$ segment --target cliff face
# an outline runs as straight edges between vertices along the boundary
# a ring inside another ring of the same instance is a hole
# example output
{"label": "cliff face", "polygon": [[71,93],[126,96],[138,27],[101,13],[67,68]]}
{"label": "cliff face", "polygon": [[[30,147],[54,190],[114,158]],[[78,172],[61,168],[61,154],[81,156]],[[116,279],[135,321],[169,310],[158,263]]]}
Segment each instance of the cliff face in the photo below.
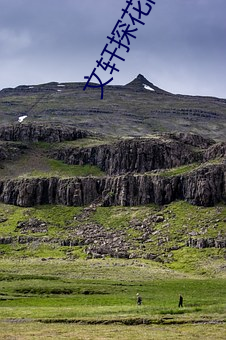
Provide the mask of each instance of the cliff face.
{"label": "cliff face", "polygon": [[158,169],[162,169],[175,167],[186,164],[195,162],[201,160],[201,152],[195,152],[188,146],[179,141],[154,139],[134,140],[128,140],[110,145],[105,145],[83,148],[65,148],[55,151],[52,155],[52,157],[70,164],[90,164],[98,166],[109,175],[116,175],[134,172],[138,173],[142,173]]}
{"label": "cliff face", "polygon": [[[153,202],[162,205],[177,199],[182,199],[197,205],[210,206],[226,198],[226,164],[216,164],[200,167],[186,174],[168,177],[155,170],[168,169],[192,163],[205,161],[219,157],[224,157],[226,153],[226,147],[224,143],[214,144],[213,140],[190,134],[168,134],[147,139],[133,139],[120,141],[112,144],[81,148],[65,147],[53,150],[51,157],[69,164],[88,164],[95,165],[107,173],[107,177],[86,177],[62,179],[56,177],[48,178],[10,179],[0,181],[0,202],[22,206],[32,206],[38,204],[58,204],[78,206],[86,205],[99,201],[104,205],[119,205],[128,206],[148,204]],[[5,128],[0,128],[0,139],[14,141],[38,141],[57,142],[86,137],[87,133],[74,128],[64,127],[60,128],[27,124],[20,124]],[[0,146],[0,160],[11,159],[26,148],[26,145],[15,143],[2,142]]]}
{"label": "cliff face", "polygon": [[58,204],[78,206],[90,204],[98,200],[105,206],[114,205],[130,206],[146,204],[154,202],[161,205],[169,203],[176,199],[183,199],[194,204],[206,206],[212,205],[225,198],[226,194],[226,165],[212,165],[205,168],[190,173],[190,174],[166,178],[158,176],[136,175],[127,175],[98,178],[91,177],[85,178],[81,178],[59,179],[60,178],[8,180],[4,182],[0,182],[0,200],[5,203],[23,206],[32,206],[38,204]]}
{"label": "cliff face", "polygon": [[29,142],[27,141],[36,142],[40,141],[51,142],[60,142],[68,140],[75,140],[80,138],[84,138],[92,134],[85,131],[79,130],[74,127],[64,126],[65,127],[59,126],[61,127],[52,125],[48,126],[39,124],[26,124],[17,124],[0,127],[0,140],[7,141],[16,141]]}

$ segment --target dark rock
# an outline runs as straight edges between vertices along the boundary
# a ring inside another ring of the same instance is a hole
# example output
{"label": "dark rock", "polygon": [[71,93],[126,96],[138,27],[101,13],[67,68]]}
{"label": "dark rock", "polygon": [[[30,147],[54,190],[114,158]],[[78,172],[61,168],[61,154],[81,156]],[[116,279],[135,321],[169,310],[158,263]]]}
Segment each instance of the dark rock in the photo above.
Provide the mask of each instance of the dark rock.
{"label": "dark rock", "polygon": [[20,229],[20,233],[25,233],[29,232],[36,233],[46,233],[48,230],[47,224],[45,222],[38,219],[32,218],[31,217],[28,221],[18,222],[16,228],[16,229]]}
{"label": "dark rock", "polygon": [[11,237],[0,237],[0,244],[11,244],[13,242],[13,238]]}
{"label": "dark rock", "polygon": [[[26,146],[22,144],[9,143],[1,142],[0,145],[0,161],[5,160],[14,160],[27,149],[27,146]],[[2,166],[1,167],[2,169]]]}
{"label": "dark rock", "polygon": [[192,133],[187,133],[178,132],[174,133],[167,133],[163,135],[168,136],[172,139],[174,139],[183,143],[186,144],[203,149],[205,149],[215,144],[215,141],[213,139],[205,137]]}
{"label": "dark rock", "polygon": [[137,139],[121,141],[110,145],[103,145],[84,148],[62,148],[53,152],[52,157],[65,162],[65,163],[78,165],[87,164],[95,165],[110,175],[123,174],[130,172],[142,173],[158,169],[166,169],[202,160],[201,154],[195,152],[185,144],[172,140],[158,139],[154,138],[152,139]]}
{"label": "dark rock", "polygon": [[156,223],[159,223],[164,221],[164,216],[160,215],[157,215],[155,218]]}
{"label": "dark rock", "polygon": [[91,135],[91,133],[85,131],[79,130],[73,126],[62,126],[52,125],[30,124],[23,124],[20,123],[12,125],[4,126],[0,127],[0,140],[7,141],[18,141],[29,142],[27,141],[36,142],[40,141],[51,142],[60,142],[68,140],[75,140],[80,138],[84,138]]}
{"label": "dark rock", "polygon": [[151,260],[155,260],[158,256],[159,255],[149,253],[149,254],[146,255],[145,258]]}
{"label": "dark rock", "polygon": [[[101,200],[104,206],[118,205],[125,206],[135,206],[148,204],[153,202],[160,205],[167,204],[177,199],[182,199],[194,204],[202,206],[211,206],[226,198],[226,190],[225,181],[226,165],[219,164],[217,165],[211,165],[195,170],[188,174],[167,178],[158,176],[138,175],[128,175],[112,177],[105,177],[97,178],[93,177],[61,179],[53,177],[44,179],[46,178],[21,179],[0,181],[0,201],[8,204],[12,204],[22,206],[31,206],[41,204],[59,204],[71,206],[79,206],[88,205],[97,200]],[[115,192],[113,197],[106,194],[110,192]]]}
{"label": "dark rock", "polygon": [[213,247],[218,248],[226,248],[226,239],[224,238],[219,237],[215,238],[204,238],[196,239],[190,238],[187,243],[187,246],[196,248],[200,248],[200,249]]}
{"label": "dark rock", "polygon": [[207,161],[215,158],[224,157],[226,156],[226,143],[222,142],[213,145],[204,152],[204,161]]}

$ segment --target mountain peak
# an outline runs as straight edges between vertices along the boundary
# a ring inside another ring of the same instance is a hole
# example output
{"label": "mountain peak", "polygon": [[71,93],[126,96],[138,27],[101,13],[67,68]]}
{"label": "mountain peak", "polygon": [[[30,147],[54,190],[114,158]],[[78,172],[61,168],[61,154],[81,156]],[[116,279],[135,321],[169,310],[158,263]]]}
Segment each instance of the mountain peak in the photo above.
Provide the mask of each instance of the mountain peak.
{"label": "mountain peak", "polygon": [[139,80],[143,80],[147,81],[147,80],[142,74],[138,74],[137,79]]}
{"label": "mountain peak", "polygon": [[133,89],[136,91],[144,91],[148,90],[159,94],[170,94],[170,93],[158,87],[145,78],[142,74],[138,74],[138,76],[133,80],[129,83],[124,86],[127,88]]}

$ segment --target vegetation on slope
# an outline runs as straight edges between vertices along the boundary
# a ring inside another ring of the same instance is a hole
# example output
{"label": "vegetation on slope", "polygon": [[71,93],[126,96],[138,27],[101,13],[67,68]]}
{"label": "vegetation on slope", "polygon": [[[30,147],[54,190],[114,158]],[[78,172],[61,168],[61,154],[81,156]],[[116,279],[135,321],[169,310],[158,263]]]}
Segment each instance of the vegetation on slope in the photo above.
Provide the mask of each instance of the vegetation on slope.
{"label": "vegetation on slope", "polygon": [[[85,165],[69,165],[61,161],[49,158],[49,152],[57,145],[44,142],[39,142],[37,143],[29,144],[25,152],[17,158],[12,160],[3,161],[1,162],[0,173],[1,178],[34,177],[52,177],[54,176],[63,178],[67,177],[82,176],[80,177],[93,176],[103,176],[104,172],[100,170],[97,166],[87,164]],[[85,143],[82,139],[78,141],[72,142],[65,142],[66,145],[73,145],[77,143],[77,145],[83,145],[82,143],[88,144],[94,140],[87,140]],[[97,140],[97,144],[102,142]]]}
{"label": "vegetation on slope", "polygon": [[[215,207],[205,208],[193,206],[185,202],[179,201],[160,208],[154,205],[138,207],[99,207],[89,210],[79,207],[53,206],[46,205],[30,208],[24,208],[0,204],[0,237],[5,238],[13,237],[13,241],[7,244],[1,244],[1,256],[12,256],[21,257],[25,256],[42,257],[71,258],[71,259],[87,257],[86,251],[87,247],[86,238],[90,238],[89,245],[98,249],[103,242],[110,242],[112,250],[119,241],[118,248],[129,245],[131,257],[144,257],[152,258],[163,263],[170,268],[174,268],[184,271],[220,276],[225,275],[224,264],[225,250],[211,247],[201,249],[188,247],[189,239],[215,239],[219,237],[225,239],[226,206],[222,204]],[[151,219],[149,226],[150,234],[147,240],[143,238],[144,233],[142,225]],[[29,226],[29,222],[38,220],[38,227]],[[22,237],[25,241],[20,243],[16,241],[18,237]],[[91,226],[89,230],[90,235],[85,232],[87,226]],[[25,226],[20,226],[21,221],[25,221]],[[33,237],[31,241],[27,241],[29,237]],[[116,241],[110,241],[115,237]],[[64,240],[70,240],[69,244]],[[155,215],[154,222],[151,220]],[[74,242],[72,247],[70,242]]]}

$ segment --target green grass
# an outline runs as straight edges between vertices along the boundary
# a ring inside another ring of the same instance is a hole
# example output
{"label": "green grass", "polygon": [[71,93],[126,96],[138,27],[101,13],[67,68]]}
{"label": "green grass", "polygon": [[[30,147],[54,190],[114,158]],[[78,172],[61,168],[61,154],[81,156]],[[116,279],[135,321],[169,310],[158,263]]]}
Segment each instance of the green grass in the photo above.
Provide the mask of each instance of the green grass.
{"label": "green grass", "polygon": [[31,172],[24,175],[21,177],[51,177],[55,176],[63,178],[78,176],[84,177],[91,176],[103,176],[104,172],[100,170],[97,166],[86,164],[88,165],[69,165],[64,163],[63,161],[51,159],[48,159],[47,163],[48,163],[49,168],[47,171],[35,170],[31,171]]}
{"label": "green grass", "polygon": [[[222,159],[221,158],[217,158],[204,163],[194,163],[177,167],[160,171],[158,174],[159,176],[163,177],[167,177],[181,175],[188,173],[194,170],[196,170],[202,168],[211,164],[220,164],[222,163]],[[148,173],[146,174],[152,175],[152,173]],[[156,176],[156,173],[155,174]]]}
{"label": "green grass", "polygon": [[215,248],[211,248],[199,249],[193,248],[185,247],[175,251],[173,251],[173,259],[172,263],[168,264],[168,267],[172,269],[179,270],[185,272],[193,272],[195,271],[201,275],[207,274],[214,277],[216,275],[221,276],[225,276],[224,264],[225,260],[225,254],[224,250],[222,250]]}
{"label": "green grass", "polygon": [[191,340],[196,338],[200,339],[217,340],[225,340],[225,325],[208,324],[186,325],[177,325],[163,326],[149,325],[129,326],[116,324],[110,325],[89,325],[61,323],[57,324],[48,324],[29,322],[19,324],[0,322],[2,339],[8,339],[15,338],[19,340],[23,340],[56,339],[64,339],[64,338],[76,340],[86,339],[87,340],[127,340],[136,339],[151,340],[165,340],[167,335],[168,340],[182,339]]}
{"label": "green grass", "polygon": [[[36,143],[31,143],[27,145],[26,153],[22,153],[17,159],[2,161],[2,165],[0,169],[0,176],[3,178],[15,178],[50,177],[55,176],[63,178],[73,177],[78,176],[84,177],[91,176],[102,176],[106,174],[97,166],[92,165],[88,164],[84,165],[70,165],[63,162],[63,161],[51,159],[48,154],[56,148],[63,147],[68,144],[67,143],[63,146],[64,143],[56,143],[38,142]],[[69,142],[68,143],[76,143],[79,145],[83,140],[83,143],[88,144],[96,141],[95,139],[87,141],[86,139],[81,139],[81,140]],[[96,143],[102,143],[102,140],[97,140]]]}
{"label": "green grass", "polygon": [[[163,262],[170,268],[174,268],[182,272],[197,273],[213,277],[225,277],[224,263],[225,259],[225,249],[208,248],[202,249],[190,248],[186,246],[188,239],[215,238],[219,235],[225,237],[226,206],[222,204],[207,208],[194,206],[182,201],[177,201],[161,208],[153,205],[138,207],[98,207],[86,215],[83,207],[75,207],[48,205],[26,208],[0,204],[0,237],[13,237],[14,241],[10,244],[1,245],[1,256],[12,256],[19,258],[26,256],[49,258],[86,258],[85,244],[80,242],[81,238],[77,234],[77,229],[88,223],[103,226],[107,232],[115,233],[123,232],[125,241],[131,244],[130,253],[136,254],[137,257],[145,257],[148,253],[156,256],[158,260]],[[136,238],[143,236],[142,228],[136,228],[136,222],[139,226],[152,215],[161,215],[165,218],[163,222],[149,224],[152,231],[149,242],[144,243]],[[28,221],[32,219],[37,219],[46,224],[44,231],[16,228],[19,221]],[[73,240],[82,246],[61,246],[61,240]],[[27,244],[20,244],[16,241],[19,236],[26,238],[31,236],[34,240]]]}
{"label": "green grass", "polygon": [[159,209],[156,205],[152,204],[146,206],[133,207],[127,208],[129,207],[121,207],[117,206],[107,207],[98,207],[92,218],[94,221],[103,225],[107,228],[111,228],[122,229],[129,226],[129,222],[133,219],[136,219],[141,220],[149,214],[154,213],[155,213],[160,210]]}
{"label": "green grass", "polygon": [[[137,318],[146,320],[151,323],[162,323],[165,317],[165,321],[177,323],[190,322],[201,320],[215,320],[222,321],[226,317],[225,312],[226,295],[225,290],[225,279],[212,279],[195,277],[178,274],[177,272],[170,272],[163,267],[149,261],[101,260],[79,260],[71,261],[53,260],[43,261],[36,259],[28,259],[18,260],[10,258],[0,261],[1,268],[0,283],[0,319],[5,320],[28,318],[32,320],[63,322],[82,320],[87,323],[120,321],[129,324],[133,324]],[[136,295],[137,291],[142,295],[143,303],[139,309],[136,305]],[[179,293],[184,296],[184,306],[181,310],[177,306]]]}
{"label": "green grass", "polygon": [[75,225],[74,217],[82,211],[82,207],[74,207],[50,205],[44,205],[28,208],[19,207],[0,203],[0,218],[4,218],[6,220],[1,223],[0,236],[18,235],[18,230],[14,231],[19,221],[26,221],[32,218],[35,218],[46,222],[49,228],[54,228],[56,235],[63,227],[68,226]]}
{"label": "green grass", "polygon": [[199,164],[197,163],[192,163],[194,164],[185,165],[170,169],[164,170],[158,173],[162,177],[168,177],[172,176],[181,175],[189,172],[193,170],[198,168],[199,166]]}

